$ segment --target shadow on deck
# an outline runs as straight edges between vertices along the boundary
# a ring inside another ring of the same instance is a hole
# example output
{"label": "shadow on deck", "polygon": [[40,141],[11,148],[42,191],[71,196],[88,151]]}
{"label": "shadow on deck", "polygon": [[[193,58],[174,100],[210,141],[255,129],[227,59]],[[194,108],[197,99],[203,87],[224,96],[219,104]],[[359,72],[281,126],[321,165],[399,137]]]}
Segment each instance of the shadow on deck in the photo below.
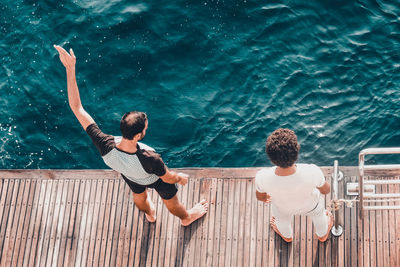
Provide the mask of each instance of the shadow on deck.
{"label": "shadow on deck", "polygon": [[[287,244],[269,228],[270,206],[256,201],[253,180],[257,167],[236,169],[181,169],[193,177],[187,185],[179,188],[178,196],[186,207],[190,207],[205,197],[210,203],[209,213],[189,227],[181,227],[178,219],[169,214],[156,192],[149,191],[157,210],[157,222],[150,225],[134,205],[132,196],[128,186],[115,172],[102,170],[58,170],[0,171],[0,266],[284,266],[400,266],[400,211],[371,211],[366,213],[364,223],[358,219],[358,207],[341,209],[339,219],[345,230],[341,237],[330,237],[326,243],[319,243],[313,231],[311,220],[303,216],[296,216],[294,220],[294,240],[292,244]],[[339,184],[339,198],[345,198],[345,183],[357,180],[357,167],[342,167],[345,177]],[[386,185],[376,189],[382,192],[400,191],[398,185],[391,189]],[[326,167],[323,171],[329,181],[332,168]],[[326,199],[327,207],[330,200],[329,194]]]}

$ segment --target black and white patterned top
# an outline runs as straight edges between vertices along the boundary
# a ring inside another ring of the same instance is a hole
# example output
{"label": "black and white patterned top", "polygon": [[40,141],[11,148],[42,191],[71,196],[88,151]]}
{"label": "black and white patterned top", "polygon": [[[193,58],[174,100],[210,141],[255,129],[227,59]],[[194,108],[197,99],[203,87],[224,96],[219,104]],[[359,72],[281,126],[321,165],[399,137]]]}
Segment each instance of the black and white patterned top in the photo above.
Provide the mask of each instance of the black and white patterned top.
{"label": "black and white patterned top", "polygon": [[138,142],[137,151],[134,153],[128,153],[120,150],[115,146],[121,141],[122,137],[115,136],[104,134],[100,129],[97,124],[93,123],[87,127],[86,131],[99,151],[106,165],[116,171],[117,171],[127,179],[141,185],[148,185],[157,181],[159,177],[165,175],[167,169],[160,155],[156,153],[154,149],[142,143]]}

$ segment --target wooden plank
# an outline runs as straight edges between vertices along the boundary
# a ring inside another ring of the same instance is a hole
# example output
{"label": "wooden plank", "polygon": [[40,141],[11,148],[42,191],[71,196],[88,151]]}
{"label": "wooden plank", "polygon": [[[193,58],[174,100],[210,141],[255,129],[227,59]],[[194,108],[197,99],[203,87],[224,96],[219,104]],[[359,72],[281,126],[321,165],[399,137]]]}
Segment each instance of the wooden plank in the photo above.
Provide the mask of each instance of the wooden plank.
{"label": "wooden plank", "polygon": [[[375,212],[375,220],[376,244],[376,260],[377,264],[383,264],[384,262],[383,240],[382,235],[382,210],[381,212],[380,210]],[[376,188],[380,189],[376,192],[378,192],[382,193],[382,187],[381,185],[377,185]],[[379,203],[378,206],[380,205]],[[388,265],[383,265],[386,266]]]}
{"label": "wooden plank", "polygon": [[[246,216],[240,216],[239,221],[238,237],[237,258],[237,264],[239,265],[243,265],[244,259],[243,259],[245,236],[245,232]],[[241,186],[240,195],[241,196],[239,206],[239,213],[241,214],[245,214],[246,212],[246,198],[247,186],[246,181],[241,180],[240,182]]]}
{"label": "wooden plank", "polygon": [[[51,218],[48,220],[49,224],[49,228],[45,236],[45,240],[46,244],[44,247],[45,250],[47,250],[47,253],[42,253],[43,257],[43,262],[42,266],[49,266],[52,264],[52,260],[54,251],[56,249],[58,254],[59,242],[56,246],[57,231],[59,226],[61,232],[62,221],[62,217],[59,221],[60,215],[60,211],[64,211],[61,203],[65,201],[66,193],[68,187],[67,180],[58,180],[57,183],[57,191],[56,195],[52,196],[52,205],[50,206],[50,210]],[[58,238],[59,241],[59,235]]]}
{"label": "wooden plank", "polygon": [[[390,264],[387,266],[396,266],[400,265],[400,262],[397,262],[396,256],[396,228],[395,211],[391,209],[388,213],[388,222],[387,226],[389,230],[389,244]],[[395,193],[395,186],[389,186],[388,191],[390,193]],[[397,222],[398,225],[400,222]]]}
{"label": "wooden plank", "polygon": [[295,217],[294,215],[294,222],[293,229],[294,233],[293,244],[292,243],[293,249],[293,254],[294,252],[293,259],[293,266],[300,266],[301,254],[300,250],[301,248],[300,243],[301,245],[301,217],[300,215],[296,215]]}
{"label": "wooden plank", "polygon": [[370,263],[370,226],[369,217],[370,213],[371,212],[367,211],[364,213],[363,226],[363,237],[364,235],[363,248],[362,255],[364,255],[363,261],[365,265],[368,263]]}
{"label": "wooden plank", "polygon": [[81,192],[84,194],[84,199],[82,205],[82,211],[80,220],[79,233],[77,237],[78,242],[77,243],[76,252],[75,265],[78,266],[83,266],[84,264],[82,261],[83,256],[85,247],[84,246],[86,237],[85,232],[87,231],[88,219],[88,215],[91,198],[94,190],[92,185],[97,181],[94,180],[87,180],[86,183],[85,187],[85,191]]}
{"label": "wooden plank", "polygon": [[[9,208],[9,205],[6,204],[9,203],[10,195],[8,191],[10,180],[8,179],[4,180],[1,180],[1,185],[0,206],[0,260],[1,262],[2,249],[5,235],[4,232],[6,228],[6,222],[3,222],[7,220],[5,217],[7,217],[9,213],[7,207]],[[14,181],[12,181],[12,186],[14,185]]]}
{"label": "wooden plank", "polygon": [[307,235],[306,236],[305,238],[306,240],[306,266],[313,266],[314,259],[313,242],[313,226],[311,217],[307,216],[306,219],[306,233],[302,233]]}
{"label": "wooden plank", "polygon": [[[271,267],[276,265],[275,262],[275,248],[276,244],[275,241],[275,237],[276,235],[274,231],[271,227],[270,223],[268,223],[269,235],[269,241],[268,248],[269,246],[268,252],[269,256],[268,257],[268,262],[267,266],[271,266]],[[270,214],[268,222],[274,215],[272,212],[272,204],[270,204],[269,207],[269,214]],[[276,261],[279,262],[279,260]]]}
{"label": "wooden plank", "polygon": [[[397,266],[400,265],[400,210],[396,210],[395,212],[396,230],[396,247],[397,253],[396,251],[397,257]],[[400,192],[400,185],[395,185],[394,187],[396,188],[396,192]]]}
{"label": "wooden plank", "polygon": [[4,186],[6,180],[7,182],[7,187],[8,185],[8,180],[4,179],[0,179],[0,227],[1,225],[2,218],[3,214],[3,211],[5,203],[4,204],[7,193],[7,191],[3,191],[5,187]]}
{"label": "wooden plank", "polygon": [[[382,211],[382,223],[381,227],[382,231],[382,238],[383,256],[383,260],[384,266],[390,266],[390,258],[391,256],[389,252],[391,250],[389,249],[390,243],[389,238],[388,219],[388,212],[389,211],[386,210]],[[382,193],[388,193],[388,185],[382,185]]]}
{"label": "wooden plank", "polygon": [[223,214],[222,217],[226,222],[226,234],[225,255],[224,264],[219,266],[231,267],[234,264],[231,262],[232,252],[232,240],[234,235],[233,231],[234,211],[236,209],[235,205],[235,201],[236,189],[235,187],[236,183],[234,179],[228,179],[230,180],[224,182],[224,189],[227,188],[227,192],[224,192],[224,195],[227,195],[228,198],[227,203],[227,209],[226,214]]}
{"label": "wooden plank", "polygon": [[[333,259],[332,250],[333,246],[332,237],[330,236],[326,242],[325,240],[326,252],[326,258],[325,256],[327,266],[333,266],[332,263],[332,257]],[[332,192],[331,193],[326,195],[326,207],[330,207],[329,206],[331,202]],[[327,182],[331,184],[331,176],[325,176]]]}
{"label": "wooden plank", "polygon": [[202,231],[202,238],[200,246],[200,253],[199,251],[200,258],[198,262],[199,262],[199,266],[205,266],[206,262],[208,247],[207,248],[208,243],[208,239],[209,231],[208,231],[210,223],[210,213],[212,201],[213,201],[212,196],[212,185],[213,187],[212,179],[202,179],[201,184],[201,189],[200,198],[205,198],[209,203],[209,209],[207,214],[205,215],[201,225]]}
{"label": "wooden plank", "polygon": [[[14,220],[16,225],[17,225],[17,230],[14,244],[12,244],[12,250],[10,246],[10,248],[12,252],[12,259],[10,264],[11,266],[15,266],[17,265],[18,257],[20,249],[24,246],[25,241],[22,241],[23,237],[23,230],[25,225],[27,230],[28,229],[28,225],[26,225],[26,217],[30,215],[29,212],[30,214],[28,207],[29,204],[32,200],[33,194],[29,191],[31,191],[31,186],[33,186],[31,180],[25,180],[25,186],[23,195],[23,199],[21,199],[21,202],[19,206],[20,211],[19,220]],[[18,208],[18,203],[17,205],[17,210]]]}
{"label": "wooden plank", "polygon": [[[141,247],[140,264],[141,266],[145,266],[148,258],[151,257],[152,253],[152,248],[151,250],[150,245],[152,238],[153,236],[154,238],[154,228],[151,226],[155,224],[150,224],[144,216],[144,218],[143,232],[142,239]],[[149,198],[152,199],[153,197],[154,190],[149,190]]]}
{"label": "wooden plank", "polygon": [[364,257],[366,249],[364,243],[364,241],[366,237],[366,235],[364,231],[364,221],[359,217],[360,211],[360,207],[359,203],[356,203],[356,216],[357,226],[358,231],[357,233],[358,243],[357,249],[358,251],[357,256],[358,254],[358,266],[364,266],[364,262],[365,258]]}
{"label": "wooden plank", "polygon": [[144,214],[141,210],[138,214],[137,227],[137,231],[136,242],[135,247],[136,245],[134,261],[134,266],[140,266],[140,255],[142,247],[143,229],[144,222],[145,218],[144,219]]}
{"label": "wooden plank", "polygon": [[[165,254],[166,249],[167,239],[169,224],[173,224],[172,220],[173,220],[172,216],[169,216],[169,212],[163,203],[160,197],[158,201],[158,206],[159,210],[157,211],[158,217],[156,231],[160,231],[159,245],[157,259],[157,264],[153,265],[155,266],[164,266],[164,265],[166,261],[166,252]],[[138,214],[137,215],[136,210],[134,216],[134,220],[136,223]],[[132,240],[136,239],[135,238],[135,235],[133,235]],[[131,251],[130,256],[132,253]]]}
{"label": "wooden plank", "polygon": [[124,203],[124,198],[125,186],[128,186],[127,185],[124,181],[120,180],[120,182],[118,192],[118,198],[116,211],[115,216],[113,232],[112,246],[111,253],[110,263],[111,267],[116,265],[116,260],[118,248],[119,234],[120,229],[121,225],[122,215],[122,211]]}
{"label": "wooden plank", "polygon": [[313,249],[312,247],[313,253],[313,258],[312,256],[313,262],[313,266],[318,264],[319,250],[319,243],[320,243],[315,233],[315,229],[313,226],[313,232],[312,239],[313,239],[312,243]]}
{"label": "wooden plank", "polygon": [[164,250],[165,248],[165,238],[162,234],[162,229],[165,232],[167,220],[167,216],[168,212],[166,208],[163,203],[162,198],[157,195],[155,204],[156,208],[156,211],[157,217],[155,229],[155,241],[154,239],[155,245],[153,255],[152,266],[157,266],[158,263],[165,262],[161,259],[160,255],[162,255],[160,251],[162,246]]}
{"label": "wooden plank", "polygon": [[288,258],[289,248],[291,245],[290,243],[284,242],[282,239],[281,242],[281,250],[279,251],[280,257],[280,265],[278,266],[288,266]]}
{"label": "wooden plank", "polygon": [[[90,189],[90,184],[88,180],[78,180],[78,188],[74,194],[74,200],[72,203],[72,207],[70,221],[68,229],[68,233],[67,237],[68,237],[65,254],[65,258],[64,262],[69,266],[75,266],[76,259],[77,253],[77,249],[79,241],[81,228],[82,215],[85,198],[86,193],[89,187]],[[75,183],[75,188],[77,186]]]}
{"label": "wooden plank", "polygon": [[[191,265],[196,267],[200,266],[201,258],[202,245],[203,241],[206,237],[206,232],[204,232],[204,228],[206,224],[206,219],[208,215],[209,214],[205,214],[201,219],[199,219],[197,224],[196,225],[196,230],[194,238],[196,239],[195,247],[193,249],[193,257],[189,260],[194,263]],[[199,179],[197,180],[196,181],[196,187],[194,188],[198,188],[198,194],[196,193],[194,197],[194,202],[197,203],[201,200],[204,199],[208,201],[209,201],[209,193],[205,185],[205,179]]]}
{"label": "wooden plank", "polygon": [[[185,249],[186,244],[184,239],[185,237],[185,232],[188,227],[181,227],[179,218],[174,218],[174,226],[172,230],[172,243],[170,257],[170,261],[169,266],[181,266],[183,258],[183,252]],[[188,210],[192,207],[188,205],[189,190],[191,182],[189,181],[187,185],[185,185],[181,191],[181,194],[179,198],[182,203]]]}
{"label": "wooden plank", "polygon": [[87,266],[88,255],[94,251],[90,251],[90,245],[92,234],[91,229],[92,231],[92,225],[97,223],[98,216],[95,216],[97,218],[94,218],[94,207],[95,209],[96,195],[97,195],[99,190],[98,187],[98,180],[93,180],[91,184],[90,195],[88,202],[88,207],[86,220],[85,227],[85,231],[83,236],[82,249],[82,255],[80,263],[81,266]]}
{"label": "wooden plank", "polygon": [[[129,187],[128,186],[126,198],[128,202],[128,207],[127,205],[128,212],[127,217],[126,228],[127,230],[125,235],[123,251],[123,255],[122,266],[128,266],[129,261],[129,257],[131,241],[132,232],[137,230],[134,226],[133,217],[133,216],[135,208],[133,200],[133,194]],[[95,261],[94,266],[96,266],[96,262]],[[154,204],[157,206],[157,203]]]}
{"label": "wooden plank", "polygon": [[230,185],[229,181],[233,179],[222,179],[223,187],[222,198],[221,203],[220,232],[220,236],[219,253],[218,266],[223,267],[225,264],[226,253],[227,239],[227,222],[228,218],[230,218],[228,213],[229,203],[229,185]]}
{"label": "wooden plank", "polygon": [[217,183],[216,199],[215,208],[215,212],[214,219],[215,217],[214,226],[214,242],[212,246],[213,247],[212,258],[212,266],[218,266],[218,262],[220,254],[220,247],[219,247],[222,240],[221,239],[221,215],[222,211],[223,189],[223,180],[218,178]]}
{"label": "wooden plank", "polygon": [[213,252],[215,225],[216,206],[217,188],[217,184],[215,179],[211,179],[210,194],[210,199],[208,216],[208,231],[207,242],[206,246],[207,248],[205,256],[205,264],[208,266],[212,266],[213,258]]}
{"label": "wooden plank", "polygon": [[101,179],[118,179],[119,175],[118,172],[108,169],[103,170],[97,169],[87,170],[89,169],[81,170],[71,170],[55,169],[51,170],[35,169],[13,169],[11,170],[0,170],[0,179],[28,179],[45,180],[49,180],[72,179],[85,179],[83,180],[94,179],[96,180]]}
{"label": "wooden plank", "polygon": [[40,225],[37,232],[38,233],[37,244],[35,259],[36,266],[40,266],[42,260],[42,255],[48,251],[43,249],[46,235],[48,231],[49,225],[48,218],[49,220],[50,207],[52,203],[52,197],[54,197],[57,186],[56,181],[48,181],[46,193],[45,198],[43,205],[43,211],[41,220]]}
{"label": "wooden plank", "polygon": [[[60,169],[52,170],[48,170],[16,169],[11,170],[0,170],[0,179],[43,179],[47,180],[66,179],[86,179],[84,180],[92,179],[96,180],[103,179],[120,179],[120,176],[118,172],[108,169],[101,170],[99,169],[71,170]],[[234,178],[232,179],[254,178],[256,173],[262,168],[260,167],[251,167],[245,168],[173,168],[174,171],[187,173],[191,179],[214,178]],[[366,174],[374,176],[398,176],[400,173],[400,168],[391,168],[387,169],[383,169],[365,170]],[[358,175],[358,168],[353,166],[341,166],[340,169],[348,175]],[[329,166],[325,166],[321,168],[325,176],[331,176],[333,167]]]}
{"label": "wooden plank", "polygon": [[25,185],[25,181],[16,181],[15,185],[19,187],[18,189],[14,188],[13,198],[11,203],[10,212],[11,213],[9,216],[6,234],[5,243],[3,250],[2,257],[0,265],[3,266],[11,266],[12,257],[14,245],[16,240],[16,233],[21,210],[20,209],[22,199],[24,195]]}
{"label": "wooden plank", "polygon": [[[146,223],[150,224],[149,225],[149,237],[148,242],[147,255],[145,263],[146,266],[152,266],[153,258],[158,256],[158,255],[154,253],[154,252],[158,246],[158,237],[156,240],[156,223],[149,223],[146,218]],[[151,201],[153,202],[155,210],[157,211],[158,202],[158,198],[159,198],[158,194],[153,188],[151,195]]]}
{"label": "wooden plank", "polygon": [[270,249],[269,246],[270,235],[272,235],[271,229],[269,224],[270,216],[271,218],[270,209],[270,204],[263,204],[263,215],[264,213],[263,220],[263,245],[262,256],[263,254],[262,261],[262,266],[268,266],[269,257],[268,259],[269,254],[268,253]]}
{"label": "wooden plank", "polygon": [[306,266],[306,261],[307,249],[306,242],[307,224],[307,217],[303,215],[301,216],[300,217],[300,266]]}
{"label": "wooden plank", "polygon": [[[188,227],[184,227],[183,230],[183,239],[182,237],[183,242],[182,246],[178,246],[179,253],[181,256],[176,260],[176,264],[179,266],[189,266],[189,262],[188,264],[190,252],[190,242],[192,233],[192,229],[195,223],[193,223]],[[186,185],[188,192],[187,190],[187,194],[186,205],[187,209],[191,208],[194,204],[193,203],[194,183],[194,179],[189,181],[190,182]]]}
{"label": "wooden plank", "polygon": [[111,249],[110,244],[112,241],[112,229],[113,225],[112,218],[112,214],[115,213],[115,205],[117,197],[119,182],[119,180],[113,180],[108,180],[108,184],[107,199],[105,208],[104,225],[102,231],[102,240],[100,246],[100,253],[99,266],[109,266],[110,254]]}
{"label": "wooden plank", "polygon": [[[342,266],[351,266],[352,262],[352,258],[356,258],[358,257],[353,256],[358,254],[356,254],[356,250],[355,248],[355,253],[352,257],[352,245],[356,247],[358,246],[356,245],[352,239],[352,233],[356,229],[352,229],[351,224],[351,209],[349,208],[345,208],[347,207],[343,204],[341,207],[342,210],[344,210],[344,220],[339,221],[339,225],[342,225],[343,229],[343,233],[342,235],[344,240],[343,261]],[[337,238],[333,236],[332,234],[332,238]]]}
{"label": "wooden plank", "polygon": [[101,199],[100,203],[97,228],[96,233],[96,240],[94,250],[93,262],[93,266],[104,266],[104,256],[105,248],[104,244],[106,240],[108,227],[109,217],[111,202],[112,194],[113,190],[111,180],[104,180],[103,183],[101,193]]}
{"label": "wooden plank", "polygon": [[17,184],[17,181],[11,180],[8,184],[5,203],[4,202],[3,214],[1,223],[0,228],[0,263],[6,262],[5,261],[4,248],[7,244],[8,240],[6,237],[7,237],[7,230],[9,227],[9,218],[11,222],[12,220],[12,216],[13,212],[11,209],[13,193],[17,194],[14,191],[19,189],[19,181]]}
{"label": "wooden plank", "polygon": [[41,187],[38,185],[38,181],[30,180],[31,184],[29,198],[26,204],[27,205],[22,234],[21,239],[21,243],[18,254],[16,256],[17,259],[16,266],[23,266],[24,262],[23,263],[25,252],[26,254],[26,249],[30,249],[31,238],[31,234],[30,230],[33,229],[33,223],[30,222],[35,220],[34,219],[36,215],[37,205],[38,197],[39,199],[38,193]]}
{"label": "wooden plank", "polygon": [[36,210],[30,224],[28,235],[28,240],[24,255],[24,266],[30,266],[34,265],[36,251],[40,224],[42,216],[43,211],[43,207],[48,183],[48,181],[39,181],[37,187],[39,191],[37,195],[39,197],[34,204],[33,208]]}
{"label": "wooden plank", "polygon": [[[186,266],[191,267],[196,266],[196,261],[195,261],[197,250],[199,253],[200,249],[197,244],[201,244],[201,232],[202,228],[201,225],[204,219],[202,218],[201,218],[194,222],[190,228],[190,233],[188,246],[186,251],[190,252],[189,253],[185,253],[184,264],[188,261]],[[191,206],[193,206],[199,202],[200,200],[200,184],[201,180],[199,179],[196,179],[191,181],[194,185],[192,193],[193,197]]]}
{"label": "wooden plank", "polygon": [[69,225],[70,219],[72,215],[73,207],[77,205],[77,193],[78,195],[80,180],[67,180],[66,185],[67,183],[67,190],[66,197],[67,198],[63,199],[64,203],[64,208],[62,220],[60,220],[61,224],[61,229],[58,225],[57,235],[59,243],[59,249],[55,251],[53,258],[53,262],[52,266],[63,266],[67,247],[67,243],[69,242],[70,238],[68,235]]}
{"label": "wooden plank", "polygon": [[251,245],[252,241],[251,238],[252,234],[251,230],[252,226],[252,210],[253,212],[252,205],[255,193],[253,193],[253,189],[254,187],[252,183],[252,179],[248,179],[243,181],[246,183],[246,207],[245,211],[244,240],[243,264],[248,266],[250,262],[250,254],[255,252],[254,251],[254,244],[253,246]]}
{"label": "wooden plank", "polygon": [[53,223],[54,211],[54,207],[56,203],[56,199],[60,194],[61,190],[59,188],[59,184],[64,181],[59,180],[52,181],[52,190],[47,203],[45,200],[45,214],[47,214],[46,219],[39,243],[39,249],[40,253],[37,257],[37,263],[41,266],[46,266],[46,262],[49,251],[49,245]]}
{"label": "wooden plank", "polygon": [[233,227],[232,240],[231,261],[231,265],[238,264],[238,260],[239,240],[239,235],[240,213],[240,207],[241,199],[242,183],[238,179],[236,182],[235,180],[235,185],[234,210],[232,217],[233,217],[233,222],[232,229]]}
{"label": "wooden plank", "polygon": [[377,245],[376,234],[376,212],[374,211],[369,211],[369,220],[370,240],[369,244],[370,248],[370,261],[371,266],[376,266],[377,262],[376,261],[377,257],[376,252]]}
{"label": "wooden plank", "polygon": [[[319,242],[319,248],[318,246],[319,254],[319,266],[326,266],[327,260],[328,262],[327,256],[331,257],[331,253],[330,248],[329,246],[329,252],[328,249],[327,244],[328,243],[324,242],[325,243]],[[328,208],[327,199],[326,195],[325,198],[325,207]]]}
{"label": "wooden plank", "polygon": [[281,266],[280,258],[281,242],[284,242],[280,236],[276,234],[274,236],[274,251],[273,249],[274,265],[272,266],[279,267]]}
{"label": "wooden plank", "polygon": [[268,259],[266,255],[268,255],[268,225],[265,224],[268,219],[267,213],[263,212],[267,209],[263,206],[268,206],[263,203],[264,202],[258,201],[257,202],[257,244],[256,249],[257,247],[256,256],[256,266],[264,266],[264,264]]}
{"label": "wooden plank", "polygon": [[[345,208],[350,211],[350,224],[343,224],[344,230],[346,230],[346,228],[350,228],[351,235],[350,250],[345,250],[347,251],[345,252],[350,251],[350,259],[349,263],[351,263],[347,266],[362,266],[358,260],[359,259],[358,254],[358,249],[360,245],[359,244],[363,242],[362,240],[358,241],[359,231],[363,232],[361,231],[363,230],[358,228],[358,219],[357,206],[358,205],[354,204],[353,208]],[[357,178],[354,176],[350,178],[350,182],[356,181]],[[341,190],[345,190],[344,186]]]}
{"label": "wooden plank", "polygon": [[94,258],[96,242],[100,241],[101,231],[99,235],[97,231],[98,229],[98,225],[103,223],[104,218],[100,217],[100,208],[103,189],[103,185],[105,180],[98,180],[96,184],[95,191],[95,197],[93,198],[94,202],[89,208],[93,211],[89,215],[92,219],[90,228],[88,228],[90,234],[88,238],[88,249],[87,258],[85,266],[93,266],[95,260]]}

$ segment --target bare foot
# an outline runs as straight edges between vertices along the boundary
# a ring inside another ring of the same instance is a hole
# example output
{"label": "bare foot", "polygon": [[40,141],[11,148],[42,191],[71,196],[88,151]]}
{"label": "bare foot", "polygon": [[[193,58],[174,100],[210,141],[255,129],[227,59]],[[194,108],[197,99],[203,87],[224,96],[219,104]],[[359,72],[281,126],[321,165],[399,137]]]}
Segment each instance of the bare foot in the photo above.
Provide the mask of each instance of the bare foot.
{"label": "bare foot", "polygon": [[146,199],[148,200],[150,207],[150,213],[151,213],[150,215],[146,213],[145,214],[146,219],[151,223],[154,223],[156,220],[156,211],[153,203],[150,198]]}
{"label": "bare foot", "polygon": [[189,217],[188,219],[181,220],[182,227],[183,226],[187,226],[194,222],[196,220],[200,218],[205,214],[207,213],[208,209],[208,202],[204,199],[203,199],[193,207],[193,208],[188,211]]}
{"label": "bare foot", "polygon": [[278,229],[276,225],[276,221],[275,217],[271,217],[270,221],[270,225],[271,227],[275,232],[277,234],[285,241],[289,243],[293,241],[293,238],[288,238],[283,236]]}

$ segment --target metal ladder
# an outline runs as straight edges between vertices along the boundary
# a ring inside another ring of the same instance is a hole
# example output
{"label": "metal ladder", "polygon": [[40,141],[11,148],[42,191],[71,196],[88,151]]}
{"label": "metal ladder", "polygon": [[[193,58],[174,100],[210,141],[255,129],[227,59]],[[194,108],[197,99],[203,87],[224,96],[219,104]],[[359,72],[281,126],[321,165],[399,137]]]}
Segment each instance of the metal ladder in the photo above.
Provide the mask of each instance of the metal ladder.
{"label": "metal ladder", "polygon": [[[400,203],[400,192],[394,193],[375,193],[375,190],[365,190],[367,186],[383,185],[387,185],[400,184],[400,179],[389,179],[385,180],[369,179],[365,179],[365,171],[374,170],[394,169],[398,170],[398,174],[400,175],[400,164],[394,165],[365,165],[365,155],[390,154],[400,154],[400,146],[395,148],[370,148],[362,150],[359,154],[359,178],[358,182],[359,204],[360,210],[359,215],[362,219],[365,210],[383,210],[400,209],[400,204],[390,205],[389,202]],[[386,202],[386,205],[377,205],[375,204],[379,202]],[[366,205],[366,203],[374,203],[375,205]]]}
{"label": "metal ladder", "polygon": [[[359,196],[347,202],[352,202],[354,201],[359,202],[359,217],[363,220],[364,210],[385,210],[400,209],[400,192],[394,193],[375,193],[375,185],[391,185],[400,184],[400,179],[389,179],[385,180],[369,179],[365,179],[365,171],[382,171],[393,170],[395,176],[400,176],[400,164],[392,165],[365,165],[365,155],[390,154],[400,154],[400,147],[398,148],[370,148],[362,150],[359,154],[359,176],[358,183],[346,183],[347,191],[346,195],[351,196]],[[335,202],[340,201],[338,198],[338,182],[343,179],[343,173],[339,171],[337,159],[335,160],[332,175],[332,201]],[[334,216],[334,225],[331,231],[334,236],[339,237],[343,232],[343,227],[338,223],[339,215],[339,209],[335,209]],[[387,203],[387,205],[366,205],[366,203]],[[394,205],[390,205],[389,202],[398,203]],[[349,207],[353,207],[352,203]]]}

